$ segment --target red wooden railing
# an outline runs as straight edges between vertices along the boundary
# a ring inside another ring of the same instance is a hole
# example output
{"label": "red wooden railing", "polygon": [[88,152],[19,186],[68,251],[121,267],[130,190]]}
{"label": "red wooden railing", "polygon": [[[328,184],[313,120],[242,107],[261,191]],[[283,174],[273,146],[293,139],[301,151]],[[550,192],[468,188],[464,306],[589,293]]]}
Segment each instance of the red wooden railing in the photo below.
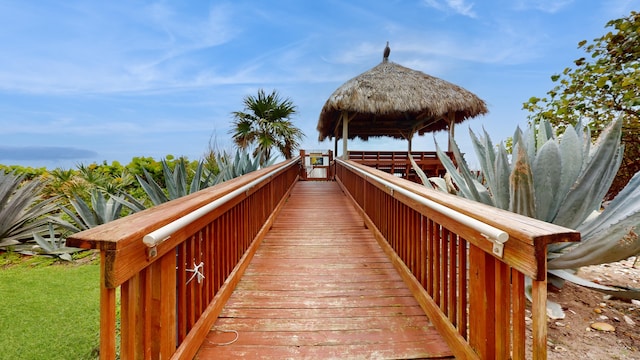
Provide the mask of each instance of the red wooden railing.
{"label": "red wooden railing", "polygon": [[[300,160],[296,158],[126,217],[110,223],[76,234],[67,240],[70,246],[101,249],[100,359],[170,359],[192,359],[235,286],[260,242],[299,176]],[[115,297],[120,287],[120,298]]]}
{"label": "red wooden railing", "polygon": [[533,322],[531,356],[535,359],[546,359],[546,246],[551,243],[580,240],[578,232],[426,188],[391,175],[350,161],[336,160],[336,179],[351,198],[364,216],[366,225],[373,230],[380,244],[391,258],[427,314],[449,344],[457,359],[524,359],[526,355],[525,318],[525,276],[532,278],[532,318]]}
{"label": "red wooden railing", "polygon": [[[349,150],[349,160],[393,174],[400,177],[414,181],[420,181],[414,170],[409,157],[409,153],[405,151],[367,151]],[[435,177],[444,175],[446,170],[440,161],[435,151],[413,151],[411,156],[421,170],[429,177]],[[455,162],[452,152],[445,153]]]}

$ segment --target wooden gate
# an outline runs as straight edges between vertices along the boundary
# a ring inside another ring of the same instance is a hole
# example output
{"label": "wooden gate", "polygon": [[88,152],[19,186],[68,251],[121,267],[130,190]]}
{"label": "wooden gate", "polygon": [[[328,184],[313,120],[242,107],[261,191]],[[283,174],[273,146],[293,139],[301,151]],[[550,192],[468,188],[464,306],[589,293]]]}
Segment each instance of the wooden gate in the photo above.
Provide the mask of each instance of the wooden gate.
{"label": "wooden gate", "polygon": [[333,165],[334,167],[333,151],[329,150],[311,150],[307,152],[306,150],[301,150],[300,154],[301,162],[301,170],[300,179],[306,181],[328,181],[333,179]]}

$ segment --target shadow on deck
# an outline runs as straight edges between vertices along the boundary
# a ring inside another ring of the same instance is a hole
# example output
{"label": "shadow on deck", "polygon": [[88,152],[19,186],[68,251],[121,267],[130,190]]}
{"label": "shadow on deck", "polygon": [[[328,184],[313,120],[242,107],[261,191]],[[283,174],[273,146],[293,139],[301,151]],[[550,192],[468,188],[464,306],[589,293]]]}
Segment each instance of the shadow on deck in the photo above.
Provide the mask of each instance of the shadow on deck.
{"label": "shadow on deck", "polygon": [[427,358],[452,358],[452,354],[441,335],[435,329],[414,297],[357,212],[336,182],[297,182],[291,196],[268,233],[198,353],[196,359],[261,358],[283,359],[288,358],[400,358],[404,359]]}

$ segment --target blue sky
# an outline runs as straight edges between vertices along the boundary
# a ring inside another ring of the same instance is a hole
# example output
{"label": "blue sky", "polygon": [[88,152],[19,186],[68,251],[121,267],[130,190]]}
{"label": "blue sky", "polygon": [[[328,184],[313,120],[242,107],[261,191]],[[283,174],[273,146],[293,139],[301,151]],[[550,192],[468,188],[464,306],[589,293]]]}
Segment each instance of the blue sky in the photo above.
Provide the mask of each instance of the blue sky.
{"label": "blue sky", "polygon": [[[606,22],[640,9],[640,0],[488,0],[373,0],[165,1],[50,1],[0,0],[0,164],[70,168],[80,163],[120,161],[126,165],[134,156],[149,156],[160,159],[169,154],[199,160],[213,140],[219,149],[232,149],[229,132],[232,112],[242,110],[243,97],[256,94],[258,89],[275,90],[292,100],[299,110],[292,120],[307,135],[302,144],[305,149],[333,149],[333,141],[317,142],[316,125],[321,108],[332,92],[347,80],[379,64],[386,41],[390,41],[391,61],[436,76],[468,89],[487,102],[490,113],[457,126],[456,138],[464,153],[473,154],[467,129],[479,132],[484,127],[496,143],[512,135],[517,125],[526,126],[526,113],[520,107],[530,96],[543,96],[553,85],[549,78],[581,56],[576,44],[583,39],[591,40],[604,34]],[[351,149],[406,150],[406,143],[382,138],[349,144]],[[428,135],[414,139],[414,150],[434,150],[434,136]],[[438,141],[444,144],[447,138],[439,133]]]}

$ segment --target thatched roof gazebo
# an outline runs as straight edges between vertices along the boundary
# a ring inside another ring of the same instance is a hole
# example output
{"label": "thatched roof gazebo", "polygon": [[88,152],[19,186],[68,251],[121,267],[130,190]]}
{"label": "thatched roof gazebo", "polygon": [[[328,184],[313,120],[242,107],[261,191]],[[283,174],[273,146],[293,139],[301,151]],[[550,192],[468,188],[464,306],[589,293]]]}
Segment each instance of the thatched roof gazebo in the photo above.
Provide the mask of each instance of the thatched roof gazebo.
{"label": "thatched roof gazebo", "polygon": [[448,129],[450,141],[454,134],[454,125],[468,119],[488,112],[485,102],[472,93],[461,87],[438,78],[388,61],[389,49],[387,42],[382,63],[367,71],[347,81],[332,94],[323,106],[317,126],[320,142],[327,138],[343,139],[343,157],[347,154],[347,139],[359,138],[365,140],[371,137],[387,136],[399,139],[408,139],[411,152],[411,139],[415,133],[421,134]]}

